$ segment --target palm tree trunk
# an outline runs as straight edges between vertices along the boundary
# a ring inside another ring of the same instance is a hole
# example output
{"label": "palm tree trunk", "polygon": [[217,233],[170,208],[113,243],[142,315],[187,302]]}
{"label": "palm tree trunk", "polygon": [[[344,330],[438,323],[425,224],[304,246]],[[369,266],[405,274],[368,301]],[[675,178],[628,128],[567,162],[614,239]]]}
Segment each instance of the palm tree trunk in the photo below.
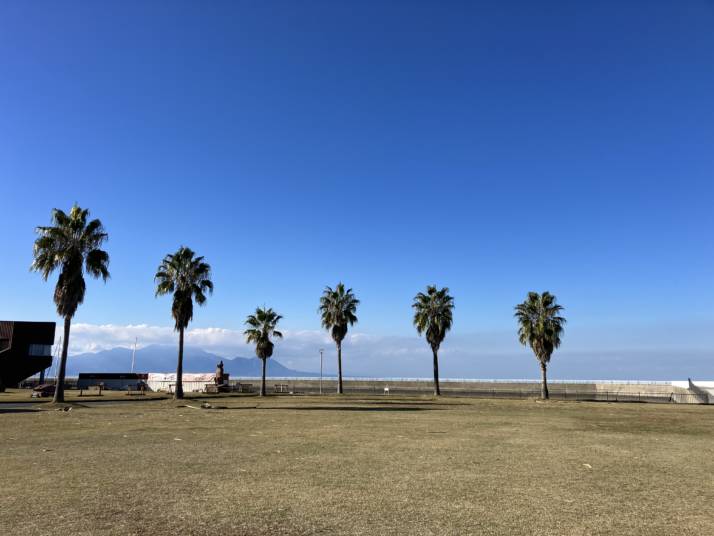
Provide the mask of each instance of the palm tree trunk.
{"label": "palm tree trunk", "polygon": [[262,361],[262,380],[261,385],[260,396],[266,396],[266,359],[264,358],[260,360]]}
{"label": "palm tree trunk", "polygon": [[175,392],[174,397],[175,400],[183,399],[184,394],[183,391],[182,381],[183,361],[184,339],[184,329],[182,326],[179,331],[179,348],[177,368],[176,377]]}
{"label": "palm tree trunk", "polygon": [[547,384],[546,363],[541,362],[541,373],[542,377],[541,394],[541,399],[545,400],[549,399],[549,393]]}
{"label": "palm tree trunk", "polygon": [[434,396],[440,396],[439,374],[438,365],[438,354],[437,350],[433,349],[433,362],[434,384]]}
{"label": "palm tree trunk", "polygon": [[53,403],[61,403],[65,401],[64,394],[64,389],[67,359],[70,333],[71,319],[68,315],[64,320],[64,327],[63,344],[59,367],[56,380],[55,391],[53,399]]}
{"label": "palm tree trunk", "polygon": [[338,342],[337,345],[338,367],[338,387],[337,394],[343,394],[343,385],[342,372],[341,349],[341,342]]}

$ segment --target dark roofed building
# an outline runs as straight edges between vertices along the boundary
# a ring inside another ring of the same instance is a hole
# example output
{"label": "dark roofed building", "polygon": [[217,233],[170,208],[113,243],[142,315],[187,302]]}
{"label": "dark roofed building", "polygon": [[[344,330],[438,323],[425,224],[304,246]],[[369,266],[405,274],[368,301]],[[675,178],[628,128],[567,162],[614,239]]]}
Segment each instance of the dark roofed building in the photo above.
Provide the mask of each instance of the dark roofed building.
{"label": "dark roofed building", "polygon": [[0,391],[9,386],[15,386],[23,380],[49,367],[52,363],[52,345],[54,344],[55,322],[34,322],[0,321]]}
{"label": "dark roofed building", "polygon": [[79,373],[77,385],[78,389],[86,389],[92,386],[102,385],[103,388],[108,389],[120,390],[133,389],[139,390],[142,384],[145,384],[148,378],[148,373]]}

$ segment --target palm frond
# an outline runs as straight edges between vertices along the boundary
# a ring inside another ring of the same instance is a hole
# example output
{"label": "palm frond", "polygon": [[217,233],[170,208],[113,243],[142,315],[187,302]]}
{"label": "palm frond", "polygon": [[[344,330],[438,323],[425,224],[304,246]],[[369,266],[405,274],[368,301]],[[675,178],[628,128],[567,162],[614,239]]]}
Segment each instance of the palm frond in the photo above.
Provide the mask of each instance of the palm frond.
{"label": "palm frond", "polygon": [[449,294],[449,289],[445,287],[439,289],[434,285],[428,285],[425,293],[420,291],[415,297],[412,306],[414,313],[413,323],[419,335],[425,334],[427,341],[434,351],[438,350],[447,333],[451,329],[453,322],[454,299]]}
{"label": "palm frond", "polygon": [[529,292],[525,301],[515,306],[514,316],[518,324],[518,340],[522,345],[530,347],[539,361],[544,364],[550,361],[553,351],[560,347],[566,319],[560,314],[564,309],[557,301],[555,296],[546,291],[541,294],[534,292]]}
{"label": "palm frond", "polygon": [[206,294],[212,294],[213,288],[210,265],[204,262],[204,257],[196,257],[194,252],[189,248],[181,246],[175,253],[166,255],[160,264],[154,277],[155,285],[155,296],[173,294],[172,314],[177,330],[188,326],[193,317],[193,301],[202,306],[207,300]]}
{"label": "palm frond", "polygon": [[356,297],[351,288],[345,289],[344,284],[340,282],[334,289],[328,286],[324,289],[323,294],[320,299],[320,304],[318,310],[323,328],[330,330],[333,338],[338,344],[345,337],[349,327],[357,323],[358,319],[356,314],[357,308],[360,302]]}
{"label": "palm frond", "polygon": [[39,272],[46,281],[55,270],[60,271],[54,294],[55,305],[60,316],[71,318],[84,299],[86,288],[84,277],[85,270],[90,276],[106,280],[110,277],[109,268],[109,254],[100,247],[109,238],[100,220],[96,219],[86,223],[90,211],[74,205],[68,213],[58,209],[53,209],[51,215],[51,226],[38,226],[35,231],[38,236],[34,243],[31,270]]}
{"label": "palm frond", "polygon": [[261,359],[267,359],[272,356],[274,346],[270,337],[282,338],[282,333],[276,330],[277,324],[283,317],[275,312],[272,308],[257,307],[254,314],[248,315],[244,324],[249,327],[243,332],[246,338],[246,342],[256,344],[256,355]]}

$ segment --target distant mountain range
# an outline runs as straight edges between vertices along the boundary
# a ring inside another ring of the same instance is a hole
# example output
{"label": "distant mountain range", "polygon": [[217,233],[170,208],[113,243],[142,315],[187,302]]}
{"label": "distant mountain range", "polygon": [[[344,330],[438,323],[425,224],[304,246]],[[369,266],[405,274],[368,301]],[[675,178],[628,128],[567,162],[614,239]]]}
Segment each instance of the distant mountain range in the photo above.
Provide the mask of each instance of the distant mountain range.
{"label": "distant mountain range", "polygon": [[[233,378],[246,377],[259,377],[261,373],[261,362],[257,357],[249,358],[244,357],[224,358],[195,347],[185,347],[183,369],[186,373],[201,373],[214,372],[218,363],[222,360],[224,364],[224,371]],[[132,351],[128,348],[118,347],[109,350],[75,355],[68,358],[67,369],[67,376],[77,376],[79,372],[130,372]],[[135,372],[175,372],[177,361],[177,350],[175,346],[152,345],[136,350]],[[320,374],[293,370],[284,366],[272,357],[267,363],[267,375],[273,377],[316,377]]]}

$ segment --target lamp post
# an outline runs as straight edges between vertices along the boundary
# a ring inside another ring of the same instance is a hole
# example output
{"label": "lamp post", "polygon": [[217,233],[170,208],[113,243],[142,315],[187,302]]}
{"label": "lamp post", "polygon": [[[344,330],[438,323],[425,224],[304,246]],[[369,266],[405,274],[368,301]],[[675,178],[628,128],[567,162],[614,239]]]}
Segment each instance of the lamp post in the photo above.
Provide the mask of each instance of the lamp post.
{"label": "lamp post", "polygon": [[319,392],[321,396],[322,394],[322,390],[323,370],[323,355],[324,349],[321,348],[319,351],[320,353],[320,383]]}
{"label": "lamp post", "polygon": [[132,375],[134,373],[135,359],[136,348],[138,340],[138,337],[135,338],[135,343],[133,349],[131,363],[131,371]]}

